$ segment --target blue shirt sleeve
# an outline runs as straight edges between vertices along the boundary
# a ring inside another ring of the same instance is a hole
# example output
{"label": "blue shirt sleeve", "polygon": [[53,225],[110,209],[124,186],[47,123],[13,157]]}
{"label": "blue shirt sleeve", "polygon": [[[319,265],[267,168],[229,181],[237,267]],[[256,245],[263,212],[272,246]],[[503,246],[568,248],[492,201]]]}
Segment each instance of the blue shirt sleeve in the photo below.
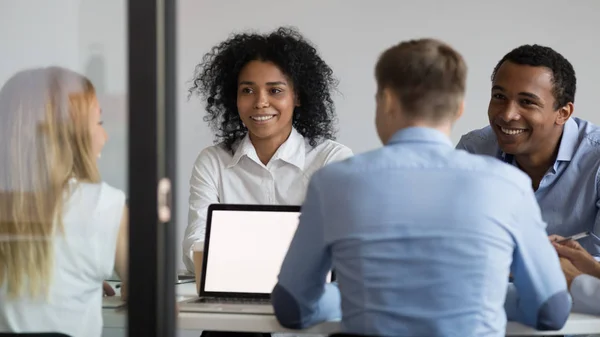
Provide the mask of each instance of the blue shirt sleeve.
{"label": "blue shirt sleeve", "polygon": [[282,265],[277,284],[273,290],[271,297],[276,317],[282,326],[292,329],[302,329],[327,320],[338,320],[341,316],[340,293],[336,283],[326,284],[326,278],[332,266],[331,252],[325,241],[324,228],[320,190],[317,182],[318,172],[311,179],[303,206],[298,227]]}
{"label": "blue shirt sleeve", "polygon": [[576,277],[571,284],[571,292],[573,299],[573,311],[583,313],[594,315],[600,315],[600,279],[594,277],[586,274],[583,274]]}
{"label": "blue shirt sleeve", "polygon": [[462,135],[460,139],[457,145],[456,144],[456,149],[468,151],[466,152],[471,152],[473,151],[469,151],[469,149],[467,145],[467,140],[466,135]]}
{"label": "blue shirt sleeve", "polygon": [[[595,219],[593,226],[592,231],[596,236],[600,236],[600,169],[598,169],[596,173],[595,184],[596,182],[596,207],[597,211]],[[589,243],[586,246],[585,242],[581,242],[586,250],[595,256],[600,256],[600,241],[593,237],[586,238]]]}
{"label": "blue shirt sleeve", "polygon": [[523,201],[519,203],[519,209],[516,214],[514,226],[514,238],[516,243],[511,270],[514,282],[509,285],[505,306],[508,320],[519,322],[539,330],[560,330],[567,321],[571,308],[571,300],[557,254],[549,241],[545,230],[546,224],[542,219],[539,207],[532,190],[527,192]]}
{"label": "blue shirt sleeve", "polygon": [[496,137],[491,127],[488,126],[481,129],[475,130],[463,135],[456,146],[456,150],[464,150],[472,154],[481,155],[488,155],[493,157],[497,156],[499,150]]}

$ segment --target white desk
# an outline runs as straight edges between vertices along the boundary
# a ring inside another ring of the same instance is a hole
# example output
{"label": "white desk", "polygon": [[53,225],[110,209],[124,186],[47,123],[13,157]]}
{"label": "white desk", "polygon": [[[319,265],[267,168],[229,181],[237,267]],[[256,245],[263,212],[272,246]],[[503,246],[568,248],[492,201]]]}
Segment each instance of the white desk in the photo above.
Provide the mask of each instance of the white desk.
{"label": "white desk", "polygon": [[[180,312],[178,316],[178,329],[195,331],[192,335],[199,336],[201,330],[222,331],[274,332],[283,333],[306,334],[314,334],[327,335],[339,331],[339,322],[326,322],[305,330],[300,331],[283,328],[272,315],[197,313]],[[573,313],[563,329],[559,331],[538,331],[515,322],[508,322],[506,336],[575,335],[600,334],[600,317]],[[127,317],[125,310],[103,309],[104,329],[125,329]],[[195,283],[177,285],[177,292],[181,300],[195,296]]]}
{"label": "white desk", "polygon": [[[204,330],[219,331],[279,332],[284,333],[318,335],[327,335],[339,331],[339,322],[326,322],[305,330],[300,331],[287,329],[283,327],[279,324],[274,316],[268,315],[233,314],[205,313],[198,313],[180,312],[178,315],[178,324],[179,336],[200,336],[200,332]],[[127,321],[126,311],[117,309],[103,309],[104,332],[103,337],[122,336],[126,336],[125,329]],[[197,296],[194,282],[177,285],[178,301],[185,300]]]}

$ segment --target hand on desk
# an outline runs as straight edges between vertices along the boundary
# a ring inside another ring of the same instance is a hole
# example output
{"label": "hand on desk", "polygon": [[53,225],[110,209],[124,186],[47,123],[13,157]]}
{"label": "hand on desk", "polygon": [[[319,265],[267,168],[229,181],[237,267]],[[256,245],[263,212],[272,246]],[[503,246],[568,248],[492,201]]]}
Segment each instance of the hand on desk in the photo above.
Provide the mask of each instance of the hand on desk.
{"label": "hand on desk", "polygon": [[103,284],[103,295],[106,296],[113,296],[116,294],[114,290],[108,282],[104,281]]}
{"label": "hand on desk", "polygon": [[[109,283],[105,282],[103,282],[103,290],[104,296],[113,296],[116,294],[115,290],[111,287]],[[127,292],[127,284],[126,282],[122,282],[116,286],[121,289],[121,299],[126,302],[128,293]],[[179,310],[179,306],[177,301],[175,304],[175,315],[178,316]]]}
{"label": "hand on desk", "polygon": [[[566,241],[562,243],[556,243],[555,241],[563,239],[561,236],[553,235],[549,237],[560,258],[568,260],[572,266],[581,272],[595,277],[600,278],[600,263],[597,262],[592,255],[587,252],[578,242],[571,240]],[[566,269],[571,267],[561,261],[561,265],[563,266],[563,271]]]}
{"label": "hand on desk", "polygon": [[[116,294],[115,290],[114,290],[108,282],[104,281],[103,284],[103,295],[106,296],[115,296]],[[123,301],[127,301],[127,286],[125,282],[122,282],[115,287],[120,288],[121,298]]]}

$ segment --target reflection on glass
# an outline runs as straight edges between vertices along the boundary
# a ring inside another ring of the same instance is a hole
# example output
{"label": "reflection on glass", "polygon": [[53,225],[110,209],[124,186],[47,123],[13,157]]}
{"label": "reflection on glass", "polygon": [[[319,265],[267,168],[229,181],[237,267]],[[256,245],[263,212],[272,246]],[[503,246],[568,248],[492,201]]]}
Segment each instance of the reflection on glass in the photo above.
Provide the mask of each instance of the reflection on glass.
{"label": "reflection on glass", "polygon": [[50,67],[24,70],[11,77],[0,90],[0,331],[47,332],[60,332],[73,336],[100,336],[102,332],[102,284],[115,270],[123,281],[127,281],[127,217],[124,192],[101,181],[97,161],[107,140],[102,120],[102,111],[93,85],[89,79],[75,72],[59,67]]}

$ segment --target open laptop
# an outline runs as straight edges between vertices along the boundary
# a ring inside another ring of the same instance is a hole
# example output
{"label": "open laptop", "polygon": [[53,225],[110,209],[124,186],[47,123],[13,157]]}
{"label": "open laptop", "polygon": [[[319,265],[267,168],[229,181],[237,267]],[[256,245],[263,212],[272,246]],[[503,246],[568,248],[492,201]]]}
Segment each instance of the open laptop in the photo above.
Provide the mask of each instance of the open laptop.
{"label": "open laptop", "polygon": [[[248,313],[263,314],[274,314],[270,299],[270,293],[276,284],[281,265],[298,226],[301,206],[211,204],[208,210],[206,228],[202,277],[198,298],[180,302],[180,311],[198,312]],[[327,280],[333,279],[331,272]]]}

